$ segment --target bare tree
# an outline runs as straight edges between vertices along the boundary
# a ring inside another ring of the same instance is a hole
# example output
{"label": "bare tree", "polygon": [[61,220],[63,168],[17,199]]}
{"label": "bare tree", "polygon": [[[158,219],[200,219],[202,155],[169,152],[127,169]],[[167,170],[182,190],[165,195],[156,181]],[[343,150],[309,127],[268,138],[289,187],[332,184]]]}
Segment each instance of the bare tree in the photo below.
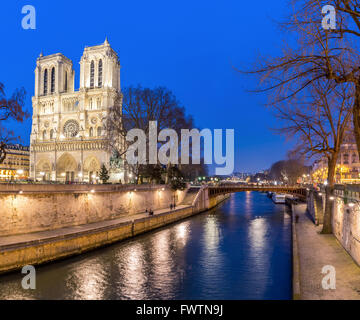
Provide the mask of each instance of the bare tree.
{"label": "bare tree", "polygon": [[10,120],[14,120],[19,122],[23,122],[29,115],[24,109],[24,101],[26,93],[24,89],[25,88],[17,89],[11,97],[7,100],[4,89],[4,84],[0,82],[0,164],[4,161],[6,157],[6,145],[19,139],[19,137],[16,137],[13,131],[6,126],[6,122]]}
{"label": "bare tree", "polygon": [[331,198],[334,192],[336,164],[344,136],[351,120],[353,99],[353,92],[348,84],[338,85],[332,80],[325,81],[317,80],[308,87],[302,101],[293,98],[291,102],[276,107],[276,116],[283,122],[283,127],[278,129],[281,133],[297,139],[297,152],[308,156],[308,158],[315,158],[326,157],[328,166],[328,170],[326,190],[326,201],[324,217],[323,233],[332,233],[332,205]]}
{"label": "bare tree", "polygon": [[351,41],[355,34],[349,29],[348,14],[344,12],[338,16],[338,30],[323,30],[321,13],[324,5],[333,3],[339,7],[349,1],[344,0],[334,1],[306,0],[290,0],[291,13],[286,22],[281,24],[282,28],[293,36],[294,42],[284,47],[283,53],[278,57],[261,59],[254,71],[248,72],[258,75],[260,79],[260,87],[256,92],[271,92],[269,104],[280,119],[291,125],[283,127],[281,132],[291,136],[297,136],[300,140],[298,148],[310,156],[326,156],[328,160],[328,185],[326,189],[326,204],[324,220],[323,233],[331,233],[331,203],[329,199],[333,193],[334,183],[335,167],[339,150],[344,134],[345,127],[348,126],[351,114],[355,109],[357,92],[356,79],[360,76],[359,69],[360,62],[358,52]]}
{"label": "bare tree", "polygon": [[[193,125],[193,119],[185,114],[185,110],[180,104],[172,92],[164,87],[157,87],[153,89],[138,86],[134,87],[125,88],[122,95],[114,106],[110,110],[108,118],[105,120],[111,148],[117,151],[120,156],[125,154],[129,146],[126,142],[125,138],[129,130],[133,128],[143,129],[147,136],[147,145],[149,145],[149,125],[150,121],[157,121],[157,130],[158,132],[166,128],[170,128],[174,130],[180,135],[181,129],[191,129]],[[151,168],[145,168],[144,165],[135,165],[128,168],[137,176],[138,182],[142,179],[142,176],[151,176]],[[158,165],[153,166],[154,174],[158,175]],[[145,160],[149,160],[148,154]]]}
{"label": "bare tree", "polygon": [[[359,153],[360,153],[360,65],[359,56],[360,48],[359,44],[360,28],[360,1],[356,0],[294,0],[290,2],[293,10],[291,15],[287,22],[282,25],[285,29],[296,32],[299,46],[293,51],[288,54],[284,54],[280,63],[275,62],[272,66],[272,70],[265,68],[272,73],[277,69],[279,71],[284,68],[288,71],[291,69],[295,71],[292,75],[281,80],[277,79],[275,86],[286,87],[293,87],[283,98],[300,92],[313,81],[319,79],[328,79],[333,80],[340,85],[344,83],[351,84],[354,89],[354,96],[352,113],[353,129]],[[332,30],[324,30],[321,23],[323,18],[320,14],[322,9],[325,5],[333,5],[336,11],[336,29]],[[299,50],[299,53],[295,53],[295,50]]]}

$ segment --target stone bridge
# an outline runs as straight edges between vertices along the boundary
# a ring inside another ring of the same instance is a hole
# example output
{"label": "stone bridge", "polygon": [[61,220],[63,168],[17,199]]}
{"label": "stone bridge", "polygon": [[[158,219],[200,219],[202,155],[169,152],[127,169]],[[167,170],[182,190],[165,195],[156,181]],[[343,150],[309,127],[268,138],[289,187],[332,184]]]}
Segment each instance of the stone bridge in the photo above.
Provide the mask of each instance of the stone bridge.
{"label": "stone bridge", "polygon": [[232,193],[236,192],[253,191],[267,192],[267,191],[271,192],[291,194],[305,200],[307,192],[306,188],[298,186],[258,186],[236,185],[224,185],[220,186],[208,186],[208,193],[209,197],[214,197],[218,195]]}

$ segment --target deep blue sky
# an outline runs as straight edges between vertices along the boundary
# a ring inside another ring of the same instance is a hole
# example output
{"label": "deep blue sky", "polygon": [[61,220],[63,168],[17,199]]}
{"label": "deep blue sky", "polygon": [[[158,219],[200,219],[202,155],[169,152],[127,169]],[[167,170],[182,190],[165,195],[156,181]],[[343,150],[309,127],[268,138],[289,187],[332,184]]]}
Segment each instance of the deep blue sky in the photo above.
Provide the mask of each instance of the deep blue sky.
{"label": "deep blue sky", "polygon": [[[274,21],[279,20],[287,13],[286,0],[262,0],[254,1],[228,0],[222,1],[204,0],[152,0],[126,1],[122,0],[106,1],[31,1],[2,1],[0,9],[0,18],[2,49],[0,53],[1,63],[0,82],[4,82],[8,96],[17,87],[24,86],[27,92],[27,108],[31,111],[31,97],[34,91],[34,72],[36,60],[42,49],[45,55],[60,52],[73,61],[76,75],[76,89],[79,85],[79,63],[84,47],[102,43],[107,35],[111,45],[120,55],[122,87],[130,85],[156,86],[160,85],[169,87],[194,118],[197,126],[201,128],[235,128],[235,171],[254,171],[267,168],[274,162],[285,157],[289,146],[281,136],[272,133],[270,128],[276,127],[276,120],[264,106],[267,97],[246,92],[256,86],[256,80],[239,74],[233,69],[253,66],[259,55],[274,55],[279,54],[283,38]],[[31,3],[36,9],[36,30],[23,30],[21,26],[21,7]],[[24,143],[28,144],[31,125],[30,118],[24,125],[16,125],[16,132],[22,136]]]}

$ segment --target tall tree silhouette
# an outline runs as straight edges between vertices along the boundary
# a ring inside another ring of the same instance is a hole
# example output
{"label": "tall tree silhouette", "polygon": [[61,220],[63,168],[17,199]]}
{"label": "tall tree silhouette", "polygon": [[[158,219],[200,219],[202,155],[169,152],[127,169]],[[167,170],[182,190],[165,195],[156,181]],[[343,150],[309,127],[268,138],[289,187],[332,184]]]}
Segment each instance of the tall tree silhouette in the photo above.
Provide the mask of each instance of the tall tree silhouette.
{"label": "tall tree silhouette", "polygon": [[6,145],[11,142],[15,142],[20,138],[15,136],[14,131],[9,128],[7,124],[8,120],[14,120],[18,122],[22,122],[29,117],[29,113],[24,110],[25,99],[26,93],[24,88],[16,89],[10,98],[6,97],[4,88],[4,84],[0,82],[0,164],[4,161],[6,157]]}

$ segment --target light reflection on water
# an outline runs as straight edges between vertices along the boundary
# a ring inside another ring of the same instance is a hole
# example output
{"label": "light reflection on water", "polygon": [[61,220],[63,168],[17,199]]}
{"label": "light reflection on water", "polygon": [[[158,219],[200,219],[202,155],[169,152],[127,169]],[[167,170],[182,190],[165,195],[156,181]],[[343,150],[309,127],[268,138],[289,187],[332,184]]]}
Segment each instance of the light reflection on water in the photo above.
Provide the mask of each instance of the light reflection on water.
{"label": "light reflection on water", "polygon": [[264,194],[245,192],[234,195],[220,206],[207,213],[201,214],[169,226],[108,247],[75,257],[43,266],[37,268],[37,290],[22,290],[21,285],[21,272],[0,276],[0,299],[7,299],[287,299],[291,298],[291,220],[287,218],[284,205],[275,205]]}

